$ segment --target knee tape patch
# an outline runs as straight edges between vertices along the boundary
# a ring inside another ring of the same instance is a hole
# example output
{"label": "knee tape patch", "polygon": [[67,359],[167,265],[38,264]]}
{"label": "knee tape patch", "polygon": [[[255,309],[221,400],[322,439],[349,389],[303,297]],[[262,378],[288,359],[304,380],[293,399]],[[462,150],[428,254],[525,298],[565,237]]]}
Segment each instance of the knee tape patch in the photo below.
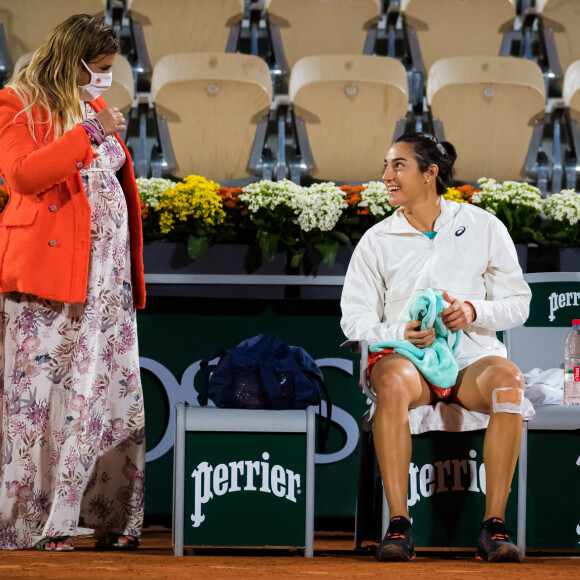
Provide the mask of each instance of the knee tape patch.
{"label": "knee tape patch", "polygon": [[523,401],[523,390],[516,387],[506,387],[504,388],[497,388],[493,390],[492,394],[493,412],[497,413],[502,412],[522,415]]}

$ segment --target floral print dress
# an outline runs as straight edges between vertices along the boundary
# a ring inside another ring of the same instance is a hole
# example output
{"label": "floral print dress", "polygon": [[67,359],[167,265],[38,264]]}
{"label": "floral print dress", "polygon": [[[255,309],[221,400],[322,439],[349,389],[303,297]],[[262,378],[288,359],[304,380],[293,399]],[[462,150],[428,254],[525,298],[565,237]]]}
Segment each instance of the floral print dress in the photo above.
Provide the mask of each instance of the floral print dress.
{"label": "floral print dress", "polygon": [[[144,507],[144,465],[145,461],[144,414],[137,345],[136,320],[132,297],[128,222],[124,195],[115,174],[125,162],[125,154],[115,137],[109,136],[102,145],[93,147],[99,156],[80,173],[92,212],[91,243],[87,298],[84,304],[58,303],[19,293],[0,294],[0,436],[2,459],[0,470],[0,549],[29,548],[43,537],[74,536],[79,525],[101,533],[109,531],[135,536],[140,536]],[[88,117],[95,112],[86,104]]]}

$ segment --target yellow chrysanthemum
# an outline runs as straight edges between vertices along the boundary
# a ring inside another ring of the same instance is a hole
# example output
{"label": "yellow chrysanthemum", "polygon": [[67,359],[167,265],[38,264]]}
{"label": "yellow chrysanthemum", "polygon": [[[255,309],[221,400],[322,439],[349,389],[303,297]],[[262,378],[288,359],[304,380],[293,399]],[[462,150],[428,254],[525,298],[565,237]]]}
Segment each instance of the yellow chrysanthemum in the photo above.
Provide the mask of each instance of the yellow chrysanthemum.
{"label": "yellow chrysanthemum", "polygon": [[457,189],[458,188],[448,188],[446,193],[444,194],[444,198],[447,200],[458,202],[465,202],[461,194]]}
{"label": "yellow chrysanthemum", "polygon": [[174,228],[176,221],[184,222],[191,221],[196,225],[209,226],[215,226],[223,223],[225,216],[222,206],[222,200],[217,192],[221,186],[200,176],[190,175],[174,187],[164,191],[156,210],[160,215],[160,228],[162,233],[168,233]]}

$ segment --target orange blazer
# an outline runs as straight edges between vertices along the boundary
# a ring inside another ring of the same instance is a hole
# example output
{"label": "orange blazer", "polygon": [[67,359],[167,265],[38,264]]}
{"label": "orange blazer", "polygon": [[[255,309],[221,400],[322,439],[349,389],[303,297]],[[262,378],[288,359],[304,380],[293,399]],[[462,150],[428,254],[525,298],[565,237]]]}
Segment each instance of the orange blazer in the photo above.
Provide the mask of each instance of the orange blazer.
{"label": "orange blazer", "polygon": [[[93,153],[88,135],[80,124],[55,141],[52,131],[47,132],[47,123],[35,123],[36,140],[30,135],[25,114],[18,115],[24,107],[11,89],[2,89],[0,93],[0,175],[9,192],[9,201],[0,218],[0,293],[16,291],[35,295],[41,298],[64,302],[85,302],[88,278],[91,224],[91,209],[81,181],[79,170],[90,164],[97,155]],[[140,203],[130,155],[117,133],[116,135],[127,156],[120,180],[126,198],[130,236],[133,298],[137,309],[145,306],[145,288],[142,254],[143,246]],[[97,112],[107,107],[103,97],[90,103]],[[35,120],[42,121],[39,112],[33,111]]]}

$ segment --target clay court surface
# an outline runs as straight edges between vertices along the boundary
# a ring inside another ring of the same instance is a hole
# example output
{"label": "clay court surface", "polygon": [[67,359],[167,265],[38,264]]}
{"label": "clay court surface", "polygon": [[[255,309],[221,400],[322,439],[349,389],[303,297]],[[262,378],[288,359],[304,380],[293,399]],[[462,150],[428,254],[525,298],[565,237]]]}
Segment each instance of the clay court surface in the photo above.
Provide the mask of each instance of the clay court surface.
{"label": "clay court surface", "polygon": [[524,579],[580,578],[580,557],[571,557],[560,554],[544,554],[527,557],[522,564],[489,564],[475,561],[471,552],[419,551],[417,559],[409,563],[377,563],[369,553],[353,551],[353,534],[346,532],[319,532],[315,533],[314,558],[306,560],[297,550],[263,549],[199,549],[194,552],[190,549],[185,557],[177,558],[173,556],[170,530],[158,527],[144,529],[141,548],[134,553],[95,552],[91,538],[86,537],[77,539],[75,553],[44,553],[33,550],[0,553],[0,579],[38,578],[43,580],[146,579],[250,578],[426,578],[464,579],[469,578]]}

